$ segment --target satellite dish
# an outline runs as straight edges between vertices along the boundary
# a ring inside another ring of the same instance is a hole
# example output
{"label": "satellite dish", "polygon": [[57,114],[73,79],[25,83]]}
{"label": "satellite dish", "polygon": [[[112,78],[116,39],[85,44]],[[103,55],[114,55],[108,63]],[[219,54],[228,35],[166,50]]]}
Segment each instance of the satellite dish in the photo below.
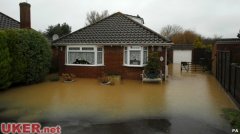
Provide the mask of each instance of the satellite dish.
{"label": "satellite dish", "polygon": [[163,60],[164,62],[164,59],[162,55],[160,58],[161,63]]}
{"label": "satellite dish", "polygon": [[52,39],[53,41],[58,39],[60,37],[56,34],[55,33],[52,37]]}

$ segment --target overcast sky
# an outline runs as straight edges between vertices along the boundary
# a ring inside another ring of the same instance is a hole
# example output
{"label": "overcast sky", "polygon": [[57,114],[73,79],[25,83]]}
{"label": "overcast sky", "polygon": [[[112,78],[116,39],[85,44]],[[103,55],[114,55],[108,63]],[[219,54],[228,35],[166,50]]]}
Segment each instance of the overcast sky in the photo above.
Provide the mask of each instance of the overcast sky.
{"label": "overcast sky", "polygon": [[[139,15],[144,18],[145,22],[145,26],[149,27],[157,32],[160,32],[161,28],[169,24],[176,24],[181,26],[185,29],[191,29],[204,36],[209,37],[214,37],[214,35],[221,36],[225,38],[235,38],[240,28],[240,0],[27,0],[31,4],[31,8],[32,26],[34,29],[43,31],[50,25],[54,25],[60,23],[67,22],[72,28],[72,32],[85,26],[86,18],[86,13],[92,10],[95,10],[100,12],[104,10],[108,10],[110,14],[120,11],[120,12],[133,15]],[[0,0],[0,11],[17,20],[19,20],[19,3],[26,0]]]}

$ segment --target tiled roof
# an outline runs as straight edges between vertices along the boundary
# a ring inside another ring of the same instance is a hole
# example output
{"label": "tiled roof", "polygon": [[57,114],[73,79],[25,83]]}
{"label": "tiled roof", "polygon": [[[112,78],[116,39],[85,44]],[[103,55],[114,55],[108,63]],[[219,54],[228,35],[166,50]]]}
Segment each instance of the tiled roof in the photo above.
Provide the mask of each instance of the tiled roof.
{"label": "tiled roof", "polygon": [[240,43],[240,38],[228,38],[224,39],[221,39],[216,41],[216,44],[234,44],[239,45]]}
{"label": "tiled roof", "polygon": [[14,28],[20,28],[20,22],[19,22],[16,20],[6,15],[1,12],[0,13],[0,29],[7,29],[11,28],[9,29]]}
{"label": "tiled roof", "polygon": [[96,44],[111,44],[115,45],[126,44],[163,44],[167,44],[171,42],[162,36],[130,18],[123,14],[123,13],[118,12],[114,14],[91,25],[85,27],[72,33],[62,37],[52,43],[55,45],[60,45],[58,44],[64,45],[77,43]]}

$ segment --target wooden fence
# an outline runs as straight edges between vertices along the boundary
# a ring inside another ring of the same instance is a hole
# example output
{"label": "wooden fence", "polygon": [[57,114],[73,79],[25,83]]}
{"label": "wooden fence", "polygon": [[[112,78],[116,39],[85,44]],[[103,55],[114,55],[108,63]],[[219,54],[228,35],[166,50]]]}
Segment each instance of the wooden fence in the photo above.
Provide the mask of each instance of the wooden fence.
{"label": "wooden fence", "polygon": [[230,93],[236,101],[240,103],[240,65],[236,63],[231,63],[231,55],[230,51],[217,51],[217,55],[216,70],[216,75],[217,79],[222,86],[224,87],[225,91]]}

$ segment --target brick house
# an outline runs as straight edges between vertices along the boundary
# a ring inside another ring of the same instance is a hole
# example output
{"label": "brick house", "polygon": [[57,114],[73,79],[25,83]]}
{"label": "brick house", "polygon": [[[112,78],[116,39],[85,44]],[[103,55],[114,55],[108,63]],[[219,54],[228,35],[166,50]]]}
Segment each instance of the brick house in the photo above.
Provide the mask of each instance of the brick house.
{"label": "brick house", "polygon": [[55,51],[58,55],[58,59],[59,73],[72,73],[80,77],[86,77],[95,78],[100,77],[103,73],[107,73],[120,74],[122,78],[131,79],[140,79],[142,71],[148,60],[148,54],[154,51],[159,53],[159,62],[161,63],[162,67],[161,67],[163,74],[167,74],[166,68],[167,64],[167,48],[173,44],[171,42],[162,36],[148,28],[142,24],[143,20],[142,17],[139,22],[137,19],[138,17],[133,18],[132,16],[117,12],[102,20],[78,30],[70,34],[53,41],[53,45],[56,46]]}

